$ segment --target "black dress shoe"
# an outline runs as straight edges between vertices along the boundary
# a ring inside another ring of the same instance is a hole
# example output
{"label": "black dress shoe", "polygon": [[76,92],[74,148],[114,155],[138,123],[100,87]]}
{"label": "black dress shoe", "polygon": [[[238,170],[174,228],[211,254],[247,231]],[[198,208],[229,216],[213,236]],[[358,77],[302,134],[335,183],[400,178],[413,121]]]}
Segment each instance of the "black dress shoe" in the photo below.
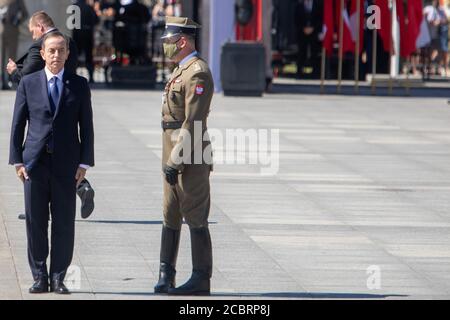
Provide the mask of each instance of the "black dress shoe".
{"label": "black dress shoe", "polygon": [[34,282],[34,283],[31,288],[30,286],[29,293],[32,294],[46,293],[49,291],[48,288],[48,279],[46,278],[41,278]]}
{"label": "black dress shoe", "polygon": [[57,280],[53,280],[50,287],[50,291],[55,293],[56,294],[70,294],[70,292],[67,288],[62,281]]}
{"label": "black dress shoe", "polygon": [[26,215],[24,214],[19,214],[18,217],[19,220],[26,220]]}
{"label": "black dress shoe", "polygon": [[80,184],[77,190],[77,193],[81,200],[81,216],[83,219],[87,219],[92,213],[94,209],[94,199],[95,193],[90,184],[85,178]]}

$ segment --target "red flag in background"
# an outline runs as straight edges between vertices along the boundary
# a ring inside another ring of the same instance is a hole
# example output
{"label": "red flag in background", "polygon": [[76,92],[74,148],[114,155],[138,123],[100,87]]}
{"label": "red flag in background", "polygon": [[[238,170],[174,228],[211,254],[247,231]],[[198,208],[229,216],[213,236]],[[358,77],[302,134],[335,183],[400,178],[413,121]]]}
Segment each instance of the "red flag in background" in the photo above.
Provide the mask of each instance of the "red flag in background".
{"label": "red flag in background", "polygon": [[355,49],[354,47],[353,52],[355,51],[357,38],[358,16],[357,5],[358,1],[360,3],[359,20],[359,36],[360,46],[359,44],[360,54],[363,50],[364,26],[364,0],[352,0],[351,4],[350,15],[350,29],[352,37],[352,40],[355,44]]}
{"label": "red flag in background", "polygon": [[340,27],[341,16],[343,19],[343,41],[342,45],[343,53],[350,52],[354,52],[355,48],[354,43],[352,39],[350,20],[347,9],[346,4],[347,1],[344,0],[344,8],[341,13],[341,0],[336,0],[336,23],[338,31],[338,38],[339,40],[341,30]]}
{"label": "red flag in background", "polygon": [[335,30],[334,23],[334,18],[333,13],[334,7],[332,6],[337,4],[337,0],[324,0],[323,24],[323,27],[322,31],[324,35],[323,42],[323,46],[325,49],[327,55],[332,55],[333,51],[333,35]]}
{"label": "red flag in background", "polygon": [[363,38],[364,22],[364,7],[363,0],[351,0],[350,7],[351,8],[347,8],[347,1],[344,1],[344,10],[340,13],[341,4],[341,0],[336,0],[336,22],[338,26],[338,30],[340,31],[340,23],[341,15],[343,18],[343,52],[355,52],[355,48],[357,31],[357,21],[358,17],[357,12],[357,1],[360,1],[361,5],[360,14],[360,52],[363,48],[363,44],[362,42]]}
{"label": "red flag in background", "polygon": [[422,21],[422,0],[410,0],[406,1],[400,0],[396,0],[397,12],[398,19],[400,28],[400,55],[403,57],[408,57],[417,50],[416,42],[420,34],[420,28]]}
{"label": "red flag in background", "polygon": [[383,45],[384,51],[389,52],[390,52],[391,44],[392,43],[391,38],[391,16],[387,0],[374,0],[374,4],[378,6],[380,9],[380,17],[381,25],[379,31],[378,29],[378,33],[382,41]]}

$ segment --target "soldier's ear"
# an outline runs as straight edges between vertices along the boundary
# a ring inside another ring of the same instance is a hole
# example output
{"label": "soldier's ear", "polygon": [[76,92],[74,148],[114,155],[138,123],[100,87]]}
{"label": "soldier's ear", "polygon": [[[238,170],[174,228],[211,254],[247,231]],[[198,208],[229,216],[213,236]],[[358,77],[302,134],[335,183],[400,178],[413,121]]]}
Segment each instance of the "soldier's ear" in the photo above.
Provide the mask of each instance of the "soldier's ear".
{"label": "soldier's ear", "polygon": [[45,60],[44,56],[45,52],[41,47],[40,53],[43,60],[45,61]]}
{"label": "soldier's ear", "polygon": [[182,42],[180,46],[181,49],[184,49],[186,47],[187,43],[187,39],[183,36],[181,39],[182,41],[180,42]]}

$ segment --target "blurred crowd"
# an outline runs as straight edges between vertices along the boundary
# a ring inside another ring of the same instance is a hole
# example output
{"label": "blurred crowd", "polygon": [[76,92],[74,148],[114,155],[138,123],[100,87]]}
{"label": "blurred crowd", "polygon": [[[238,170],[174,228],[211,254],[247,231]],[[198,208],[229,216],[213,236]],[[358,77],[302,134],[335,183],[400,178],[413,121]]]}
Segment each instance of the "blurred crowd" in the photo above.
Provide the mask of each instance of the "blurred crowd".
{"label": "blurred crowd", "polygon": [[[425,64],[431,69],[425,71],[429,74],[438,74],[448,76],[450,76],[450,71],[448,50],[449,34],[450,8],[442,1],[434,0],[425,7],[423,13],[426,20],[431,40],[428,46],[423,49],[426,52],[422,55],[430,62]],[[417,73],[417,65],[420,64],[420,59],[413,64],[414,68],[412,72]]]}
{"label": "blurred crowd", "polygon": [[[80,67],[84,67],[88,70],[90,82],[94,82],[94,69],[99,68],[106,68],[112,64],[127,65],[144,65],[149,64],[153,61],[164,63],[160,36],[164,30],[165,16],[179,16],[181,12],[181,0],[74,0],[73,4],[80,8],[81,18],[81,24],[79,29],[74,29],[71,35],[78,49],[79,63]],[[27,21],[29,16],[23,0],[0,0],[0,42],[1,52],[0,56],[2,75],[2,88],[7,82],[7,76],[4,71],[9,59],[16,59],[18,54],[19,26]]]}
{"label": "blurred crowd", "polygon": [[[100,68],[106,69],[113,64],[125,66],[132,65],[145,65],[156,63],[159,70],[164,70],[165,62],[160,37],[164,30],[165,16],[181,16],[183,0],[73,0],[81,9],[81,28],[73,30],[72,37],[78,48],[80,65],[88,70],[90,80],[94,81],[94,69]],[[272,5],[271,38],[275,76],[282,74],[281,70],[292,62],[296,65],[296,74],[298,78],[319,78],[322,48],[328,40],[332,49],[326,67],[326,78],[337,78],[338,27],[337,8],[338,0],[271,0]],[[401,54],[401,72],[417,75],[422,75],[425,79],[437,75],[450,77],[450,70],[448,48],[450,12],[449,1],[441,0],[396,0],[397,5],[403,6],[405,26],[400,35],[402,46],[408,36],[408,19],[412,19],[411,3],[418,3],[415,20],[421,20],[420,35],[417,42],[407,54]],[[29,16],[23,0],[0,0],[0,70],[2,70],[2,87],[5,82],[5,68],[9,58],[17,58],[18,51],[19,25],[27,23]],[[372,72],[372,58],[376,53],[377,73],[388,73],[390,64],[389,39],[383,39],[383,32],[379,32],[376,41],[377,49],[373,50],[373,32],[363,23],[360,60],[360,78],[364,79],[367,74]],[[355,46],[353,42],[353,47],[344,51],[343,78],[354,79],[354,68]],[[371,17],[367,12],[368,6],[375,4],[388,4],[387,0],[363,0],[363,22]],[[357,0],[344,0],[348,21],[354,19],[354,7]],[[334,7],[331,19],[332,39],[327,39],[326,18],[327,7]]]}
{"label": "blurred crowd", "polygon": [[[287,62],[295,62],[297,78],[319,78],[321,65],[321,48],[327,46],[325,34],[329,34],[331,29],[332,37],[328,39],[330,48],[330,63],[327,62],[327,78],[336,79],[339,32],[339,10],[340,0],[273,0],[274,6],[272,25],[272,45],[274,52],[274,61],[275,73],[280,72]],[[450,76],[450,71],[448,51],[450,11],[449,5],[450,1],[440,0],[394,0],[397,5],[397,15],[401,11],[402,17],[397,17],[400,22],[401,64],[401,72],[417,75],[421,75],[425,78],[435,75],[444,76]],[[374,32],[367,27],[366,23],[372,14],[367,12],[368,7],[372,5],[384,5],[387,10],[381,12],[382,28],[390,27],[388,0],[363,0],[361,5],[362,15],[360,53],[360,78],[364,79],[365,75],[372,72],[373,42]],[[388,73],[390,64],[389,39],[389,31],[378,30],[376,42],[377,47],[375,51],[377,64],[377,73]],[[344,27],[344,78],[354,79],[355,37],[354,30],[351,30],[351,35],[347,35]],[[356,17],[355,10],[357,0],[344,0],[344,25],[354,27]],[[421,27],[414,36],[418,36],[417,40],[411,40],[413,30],[409,30],[413,25]],[[327,18],[325,14],[330,7],[331,27],[326,31]],[[414,42],[405,54],[403,46],[408,41]],[[418,11],[411,8],[413,3],[418,6]]]}

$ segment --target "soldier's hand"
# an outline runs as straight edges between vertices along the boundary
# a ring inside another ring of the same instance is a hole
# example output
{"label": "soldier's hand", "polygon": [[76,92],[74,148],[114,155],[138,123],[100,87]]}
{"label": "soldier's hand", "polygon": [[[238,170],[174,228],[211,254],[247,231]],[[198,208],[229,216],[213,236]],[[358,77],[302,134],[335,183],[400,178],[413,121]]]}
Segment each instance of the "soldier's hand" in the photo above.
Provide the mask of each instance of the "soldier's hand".
{"label": "soldier's hand", "polygon": [[172,186],[176,185],[178,182],[178,170],[175,169],[169,166],[166,166],[163,171],[164,172],[166,181]]}
{"label": "soldier's hand", "polygon": [[29,179],[28,175],[24,166],[23,165],[21,166],[17,166],[16,169],[16,173],[19,179],[23,182],[24,182]]}

